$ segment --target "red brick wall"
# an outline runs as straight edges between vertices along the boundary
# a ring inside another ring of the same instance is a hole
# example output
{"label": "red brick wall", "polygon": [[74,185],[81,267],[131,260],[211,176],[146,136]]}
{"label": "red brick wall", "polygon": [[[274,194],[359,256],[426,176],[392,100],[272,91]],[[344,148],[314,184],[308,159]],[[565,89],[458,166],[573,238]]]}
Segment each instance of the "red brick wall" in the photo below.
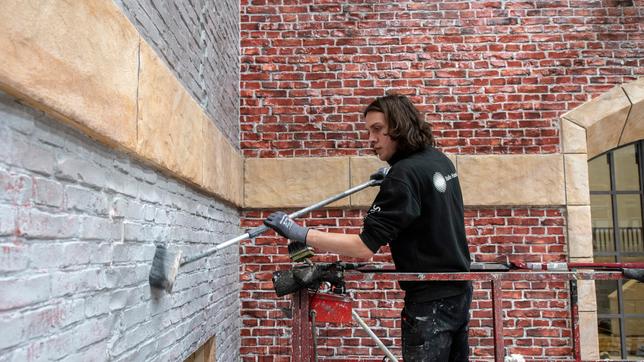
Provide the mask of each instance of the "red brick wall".
{"label": "red brick wall", "polygon": [[[360,113],[373,98],[392,90],[409,95],[432,123],[439,146],[446,152],[458,154],[559,153],[558,116],[616,85],[644,75],[642,47],[642,3],[627,1],[421,1],[241,0],[241,147],[246,157],[301,157],[369,154]],[[242,354],[247,361],[260,360],[259,356],[279,356],[265,360],[283,360],[290,352],[290,321],[279,309],[291,307],[288,300],[272,294],[271,272],[289,266],[285,240],[268,236],[242,247]],[[469,242],[476,261],[494,261],[502,254],[536,261],[565,260],[563,219],[560,209],[526,208],[467,210]],[[510,352],[543,357],[570,357],[571,344],[568,317],[568,287],[555,283],[516,283],[506,286],[506,341]],[[355,307],[382,338],[400,355],[397,317],[401,306],[400,294],[392,284],[348,284],[356,300]],[[359,329],[322,327],[319,352],[324,356],[363,358],[382,355]],[[471,340],[473,356],[490,356],[493,350],[488,286],[478,284],[473,309]],[[359,211],[338,210],[316,213],[307,223],[336,231],[359,232],[363,214]],[[255,226],[269,211],[246,212],[244,223]],[[387,253],[377,255],[376,262],[389,262]]]}
{"label": "red brick wall", "polygon": [[[290,268],[290,261],[287,256],[286,240],[271,233],[256,239],[254,243],[246,242],[241,247],[242,262],[241,273],[243,284],[241,295],[242,305],[242,355],[245,361],[266,360],[259,356],[290,356],[290,333],[291,319],[281,310],[290,308],[290,299],[286,297],[278,298],[272,290],[271,276],[273,271]],[[564,220],[561,209],[468,209],[466,215],[466,225],[471,251],[476,261],[507,261],[500,254],[535,262],[564,261]],[[566,283],[544,282],[508,282],[503,284],[505,304],[504,324],[508,352],[534,356],[563,358],[571,354],[568,290]],[[399,314],[403,304],[403,294],[392,281],[349,280],[347,285],[354,307],[383,341],[400,357]],[[359,327],[320,325],[318,355],[328,357],[364,358],[382,356],[381,352]],[[473,357],[489,357],[493,355],[492,318],[489,283],[475,283],[475,297],[472,305],[471,338],[471,352]],[[358,233],[364,213],[350,210],[317,211],[303,218],[303,224],[328,231]],[[257,226],[271,211],[250,211],[244,215],[245,227]],[[386,247],[373,258],[375,263],[392,263]],[[338,260],[333,254],[318,255],[314,260],[327,262]]]}
{"label": "red brick wall", "polygon": [[327,156],[365,153],[365,134],[361,133],[360,112],[373,98],[391,90],[410,95],[433,124],[437,138],[446,151],[456,153],[552,153],[558,151],[557,116],[615,85],[643,75],[641,15],[631,1],[471,1],[451,2],[413,1],[241,0],[241,145],[247,157]]}

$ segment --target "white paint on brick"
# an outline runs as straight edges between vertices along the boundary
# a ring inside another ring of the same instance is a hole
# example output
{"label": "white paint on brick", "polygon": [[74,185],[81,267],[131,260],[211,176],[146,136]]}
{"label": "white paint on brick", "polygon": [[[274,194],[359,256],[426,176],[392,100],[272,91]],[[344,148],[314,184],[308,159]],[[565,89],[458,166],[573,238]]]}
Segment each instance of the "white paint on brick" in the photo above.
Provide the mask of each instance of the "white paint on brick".
{"label": "white paint on brick", "polygon": [[[112,262],[113,256],[113,252],[112,241],[108,240],[107,242],[103,242],[98,245],[94,244],[90,252],[90,263],[97,264],[108,264]],[[149,259],[144,260],[151,260],[151,258],[147,258]]]}
{"label": "white paint on brick", "polygon": [[12,150],[14,163],[17,164],[26,169],[40,174],[51,175],[54,171],[55,160],[52,152],[49,147],[42,147],[40,148],[32,147],[26,142],[20,139],[14,139],[12,143]]}
{"label": "white paint on brick", "polygon": [[84,159],[80,159],[74,154],[65,154],[58,157],[56,169],[56,177],[63,180],[99,187],[105,186],[106,175],[103,169]]}
{"label": "white paint on brick", "polygon": [[26,255],[28,248],[18,239],[14,239],[6,243],[0,243],[0,273],[17,272],[27,268],[29,261],[28,257]]}
{"label": "white paint on brick", "polygon": [[238,360],[240,343],[238,249],[232,247],[182,270],[174,294],[152,292],[147,281],[156,243],[168,243],[169,247],[191,255],[240,234],[238,212],[121,155],[108,150],[57,122],[31,111],[12,111],[13,107],[23,108],[0,93],[0,140],[10,138],[33,150],[32,155],[47,153],[53,157],[54,172],[47,174],[44,166],[26,168],[19,158],[13,163],[5,152],[0,157],[0,284],[0,361],[47,360],[51,358],[72,361],[84,360],[161,361],[184,359],[211,336],[216,335],[218,360],[233,361]]}
{"label": "white paint on brick", "polygon": [[40,274],[38,275],[32,275],[25,277],[19,279],[15,277],[5,278],[0,279],[0,290],[3,290],[0,294],[0,312],[38,303],[48,299],[50,295],[51,283],[49,274]]}
{"label": "white paint on brick", "polygon": [[65,187],[65,208],[70,211],[93,215],[107,215],[107,197],[101,192],[95,192],[79,186],[72,185]]}
{"label": "white paint on brick", "polygon": [[122,230],[121,223],[119,222],[112,221],[104,216],[100,217],[89,215],[84,215],[79,217],[80,231],[79,237],[86,240],[105,240],[112,241],[120,239]]}
{"label": "white paint on brick", "polygon": [[76,271],[63,271],[53,272],[51,276],[51,294],[53,297],[62,296],[71,297],[80,293],[95,292],[101,288],[100,278],[101,274],[101,269],[95,268],[90,269],[84,269]]}
{"label": "white paint on brick", "polygon": [[56,208],[61,208],[63,204],[63,196],[64,194],[62,184],[54,180],[41,177],[35,177],[33,178],[35,192],[34,197],[34,201],[36,204],[50,206]]}
{"label": "white paint on brick", "polygon": [[104,291],[103,293],[98,293],[92,296],[85,298],[84,309],[84,316],[88,318],[109,313],[109,300],[106,296]]}
{"label": "white paint on brick", "polygon": [[120,242],[112,244],[113,250],[112,262],[116,263],[125,262],[146,262],[153,259],[156,247],[150,244],[141,245],[140,243],[135,243],[127,242],[125,243]]}
{"label": "white paint on brick", "polygon": [[26,175],[8,171],[6,170],[0,169],[0,200],[5,201],[11,205],[18,206],[24,205],[28,203],[32,192],[32,181],[30,177]]}
{"label": "white paint on brick", "polygon": [[44,212],[33,208],[31,209],[19,209],[18,214],[18,226],[22,235],[32,238],[47,239],[68,239],[77,235],[80,228],[79,225],[80,218],[75,215]]}
{"label": "white paint on brick", "polygon": [[0,112],[3,116],[0,124],[7,127],[5,135],[8,137],[14,132],[9,133],[9,129],[25,135],[32,135],[34,128],[34,121],[41,113],[27,107],[21,107],[14,98],[4,93],[0,93]]}
{"label": "white paint on brick", "polygon": [[60,361],[63,362],[89,361],[104,361],[108,359],[107,350],[107,341],[102,341],[92,345],[78,353],[67,356]]}
{"label": "white paint on brick", "polygon": [[11,235],[15,233],[16,227],[16,219],[17,207],[10,205],[0,205],[0,236]]}
{"label": "white paint on brick", "polygon": [[[6,349],[10,347],[14,346],[18,344],[22,341],[23,334],[16,330],[24,330],[24,318],[21,314],[17,313],[12,314],[5,314],[0,320],[0,350]],[[0,356],[0,361],[2,360]]]}
{"label": "white paint on brick", "polygon": [[60,269],[71,266],[86,265],[89,261],[90,244],[86,243],[72,242],[61,242],[59,243],[41,243],[33,244],[28,252],[31,268],[35,268],[47,270],[56,269]]}

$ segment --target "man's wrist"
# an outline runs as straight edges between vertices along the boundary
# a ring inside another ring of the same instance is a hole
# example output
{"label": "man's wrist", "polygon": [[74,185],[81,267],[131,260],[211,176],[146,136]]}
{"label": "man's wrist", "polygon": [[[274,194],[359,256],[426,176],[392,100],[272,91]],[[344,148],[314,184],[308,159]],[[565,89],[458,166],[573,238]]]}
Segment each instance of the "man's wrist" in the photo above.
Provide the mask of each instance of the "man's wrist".
{"label": "man's wrist", "polygon": [[296,231],[296,235],[294,235],[294,239],[303,243],[306,245],[307,244],[306,240],[309,229],[309,228],[301,226],[300,226],[294,231]]}

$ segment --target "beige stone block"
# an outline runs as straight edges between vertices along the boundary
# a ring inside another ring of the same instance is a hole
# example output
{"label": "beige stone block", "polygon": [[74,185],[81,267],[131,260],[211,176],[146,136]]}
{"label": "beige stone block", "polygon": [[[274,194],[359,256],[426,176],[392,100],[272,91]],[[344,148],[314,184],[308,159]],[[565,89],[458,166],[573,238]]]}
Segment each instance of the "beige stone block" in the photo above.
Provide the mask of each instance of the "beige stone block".
{"label": "beige stone block", "polygon": [[144,158],[160,166],[184,179],[199,185],[203,180],[203,166],[204,146],[202,129],[205,119],[203,111],[149,46],[141,41],[141,64],[139,94],[138,133],[137,151]]}
{"label": "beige stone block", "polygon": [[565,198],[563,160],[562,155],[458,155],[457,160],[457,168],[465,204],[469,206],[518,205],[565,205]]}
{"label": "beige stone block", "polygon": [[457,163],[457,155],[455,154],[445,154],[448,158],[453,164],[455,167],[456,169]]}
{"label": "beige stone block", "polygon": [[587,153],[586,140],[586,129],[574,123],[567,119],[561,118],[562,140],[562,148],[564,153]]}
{"label": "beige stone block", "polygon": [[0,88],[35,107],[43,110],[111,146],[134,150],[136,137],[136,103],[139,34],[113,1],[65,1],[61,0],[41,1],[2,0],[0,7]]}
{"label": "beige stone block", "polygon": [[596,300],[595,281],[593,280],[578,280],[577,283],[578,301],[578,305],[579,311],[589,311],[593,312],[597,310]]}
{"label": "beige stone block", "polygon": [[644,101],[644,76],[638,79],[629,83],[622,84],[622,87],[632,104],[635,104]]}
{"label": "beige stone block", "polygon": [[619,86],[613,88],[609,91],[593,99],[562,115],[562,118],[568,119],[587,129],[599,121],[614,116],[615,112],[619,110],[628,110],[631,104],[621,87]]}
{"label": "beige stone block", "polygon": [[591,215],[590,206],[568,206],[567,209],[568,246],[569,250],[569,256],[572,258],[577,258],[592,257],[593,253]]}
{"label": "beige stone block", "polygon": [[625,123],[626,115],[629,111],[617,111],[612,118],[611,116],[613,122],[603,120],[593,125],[587,131],[588,159],[592,158],[615,148],[619,145],[619,141],[622,130]]}
{"label": "beige stone block", "polygon": [[203,170],[203,186],[209,191],[237,206],[242,206],[243,200],[243,159],[234,147],[230,144],[226,138],[212,122],[204,117],[203,133],[204,145]]}
{"label": "beige stone block", "polygon": [[598,330],[597,321],[597,312],[579,312],[579,319],[580,344],[581,360],[599,360]]}
{"label": "beige stone block", "polygon": [[586,263],[590,263],[594,262],[594,258],[592,257],[569,257],[569,261],[571,262]]}
{"label": "beige stone block", "polygon": [[622,145],[644,139],[644,77],[632,82],[621,86],[632,103],[632,107],[628,116],[622,137],[619,144]]}
{"label": "beige stone block", "polygon": [[588,169],[588,162],[585,154],[564,154],[565,168],[566,196],[568,206],[569,205],[588,205],[590,202],[589,186]]}
{"label": "beige stone block", "polygon": [[[369,181],[370,176],[382,167],[388,167],[387,163],[379,160],[377,157],[350,157],[350,164],[351,186],[352,187],[359,185],[365,182]],[[369,207],[380,189],[376,186],[365,189],[354,194],[350,198],[351,207]]]}
{"label": "beige stone block", "polygon": [[[259,159],[245,159],[245,175],[244,204],[246,208],[298,208],[309,206],[322,200],[342,192],[350,188],[349,163],[349,157],[326,157],[322,158]],[[331,204],[329,207],[341,207],[350,205],[348,197]]]}
{"label": "beige stone block", "polygon": [[621,87],[618,86],[590,101],[585,103],[562,116],[585,128],[587,133],[587,147],[589,159],[593,157],[618,146],[628,113],[631,107],[631,103]]}

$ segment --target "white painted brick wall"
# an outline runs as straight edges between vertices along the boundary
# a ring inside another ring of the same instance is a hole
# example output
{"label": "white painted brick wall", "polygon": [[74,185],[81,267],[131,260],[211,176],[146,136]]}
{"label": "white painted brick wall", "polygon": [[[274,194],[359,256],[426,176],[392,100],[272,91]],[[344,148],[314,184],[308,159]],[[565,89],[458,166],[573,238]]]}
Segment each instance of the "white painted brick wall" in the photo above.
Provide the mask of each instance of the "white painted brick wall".
{"label": "white painted brick wall", "polygon": [[38,112],[16,103],[11,97],[0,93],[0,361],[37,361],[52,360],[73,361],[104,360],[127,361],[180,361],[216,334],[218,362],[239,360],[240,327],[239,308],[239,256],[237,247],[230,247],[211,257],[182,268],[172,294],[151,291],[147,280],[156,243],[166,243],[191,255],[240,234],[238,211],[198,192],[93,141]]}

